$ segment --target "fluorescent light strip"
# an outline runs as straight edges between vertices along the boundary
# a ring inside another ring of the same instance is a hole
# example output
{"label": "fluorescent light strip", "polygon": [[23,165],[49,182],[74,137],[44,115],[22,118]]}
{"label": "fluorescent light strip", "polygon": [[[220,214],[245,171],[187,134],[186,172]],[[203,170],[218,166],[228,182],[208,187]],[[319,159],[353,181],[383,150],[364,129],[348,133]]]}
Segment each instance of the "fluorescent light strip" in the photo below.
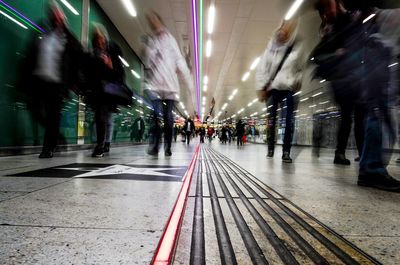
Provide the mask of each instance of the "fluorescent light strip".
{"label": "fluorescent light strip", "polygon": [[203,92],[207,92],[208,87],[209,86],[205,85],[203,87]]}
{"label": "fluorescent light strip", "polygon": [[250,67],[250,70],[254,70],[257,66],[260,60],[260,57],[257,57],[253,62]]}
{"label": "fluorescent light strip", "polygon": [[130,67],[130,66],[125,59],[120,56],[118,56],[121,61],[126,67]]}
{"label": "fluorescent light strip", "polygon": [[0,14],[4,15],[6,17],[21,27],[25,29],[29,29],[27,27],[18,21],[13,18],[7,14],[0,10]]}
{"label": "fluorescent light strip", "polygon": [[132,69],[131,72],[137,79],[140,79],[140,75],[135,71]]}
{"label": "fluorescent light strip", "polygon": [[212,4],[209,9],[208,16],[208,33],[211,34],[213,33],[215,18],[215,6],[216,5]]}
{"label": "fluorescent light strip", "polygon": [[290,20],[296,12],[300,7],[301,5],[304,1],[305,0],[296,0],[292,5],[286,15],[284,19],[286,20]]}
{"label": "fluorescent light strip", "polygon": [[399,64],[397,61],[396,63],[390,64],[388,67],[390,68]]}
{"label": "fluorescent light strip", "polygon": [[204,77],[203,81],[204,85],[208,85],[208,76],[204,76]]}
{"label": "fluorescent light strip", "polygon": [[11,13],[15,16],[19,18],[29,25],[31,28],[38,32],[45,33],[45,30],[44,30],[27,17],[25,16],[17,10],[12,7],[6,3],[4,1],[0,0],[0,3],[2,3],[3,5],[0,4],[1,9],[2,8],[7,11]]}
{"label": "fluorescent light strip", "polygon": [[319,92],[315,94],[310,97],[316,97],[323,94],[323,92]]}
{"label": "fluorescent light strip", "polygon": [[79,15],[78,11],[66,0],[60,0],[73,14],[78,15]]}
{"label": "fluorescent light strip", "polygon": [[242,80],[244,82],[249,78],[250,74],[250,72],[247,72],[243,75]]}
{"label": "fluorescent light strip", "polygon": [[132,17],[136,17],[137,15],[136,9],[135,8],[132,2],[130,1],[132,0],[122,0],[123,3],[128,12]]}
{"label": "fluorescent light strip", "polygon": [[363,20],[363,24],[370,20],[371,19],[377,15],[375,14],[371,14],[371,15],[367,17],[367,18]]}
{"label": "fluorescent light strip", "polygon": [[212,48],[212,43],[210,39],[208,41],[207,39],[206,48],[206,57],[210,57],[211,56]]}

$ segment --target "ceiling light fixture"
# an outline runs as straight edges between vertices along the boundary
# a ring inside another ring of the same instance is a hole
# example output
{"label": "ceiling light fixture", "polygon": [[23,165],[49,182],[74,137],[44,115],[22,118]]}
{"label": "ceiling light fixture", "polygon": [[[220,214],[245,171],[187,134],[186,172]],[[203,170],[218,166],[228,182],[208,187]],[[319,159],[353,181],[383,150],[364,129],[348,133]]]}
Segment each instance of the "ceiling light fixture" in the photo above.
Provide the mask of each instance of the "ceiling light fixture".
{"label": "ceiling light fixture", "polygon": [[66,0],[59,0],[75,15],[79,15],[79,14],[75,8]]}
{"label": "ceiling light fixture", "polygon": [[371,14],[371,15],[367,17],[367,18],[363,20],[363,24],[370,20],[371,19],[377,15],[375,14]]}
{"label": "ceiling light fixture", "polygon": [[212,43],[210,39],[208,41],[207,39],[206,48],[206,57],[210,57],[211,56],[212,48]]}
{"label": "ceiling light fixture", "polygon": [[124,65],[124,66],[129,67],[130,67],[130,66],[125,59],[120,56],[118,56],[121,61]]}
{"label": "ceiling light fixture", "polygon": [[208,77],[209,76],[204,76],[204,77],[203,81],[204,85],[208,85],[208,80],[209,82]]}
{"label": "ceiling light fixture", "polygon": [[140,75],[135,71],[132,69],[131,72],[137,79],[140,79]]}
{"label": "ceiling light fixture", "polygon": [[205,85],[203,87],[203,92],[207,92],[208,87],[209,86]]}
{"label": "ceiling light fixture", "polygon": [[257,66],[260,60],[260,57],[257,57],[253,62],[250,67],[250,70],[254,70]]}
{"label": "ceiling light fixture", "polygon": [[292,5],[288,11],[284,19],[286,20],[290,20],[296,12],[300,7],[301,5],[304,1],[305,0],[296,0]]}
{"label": "ceiling light fixture", "polygon": [[242,82],[245,82],[249,77],[250,76],[250,72],[246,72],[243,76],[242,78]]}
{"label": "ceiling light fixture", "polygon": [[208,18],[208,33],[211,34],[212,34],[214,29],[215,15],[215,8],[214,4],[211,4],[210,9],[209,7]]}
{"label": "ceiling light fixture", "polygon": [[135,8],[132,2],[130,1],[132,0],[122,0],[123,3],[128,12],[132,17],[136,17],[137,15],[136,9]]}

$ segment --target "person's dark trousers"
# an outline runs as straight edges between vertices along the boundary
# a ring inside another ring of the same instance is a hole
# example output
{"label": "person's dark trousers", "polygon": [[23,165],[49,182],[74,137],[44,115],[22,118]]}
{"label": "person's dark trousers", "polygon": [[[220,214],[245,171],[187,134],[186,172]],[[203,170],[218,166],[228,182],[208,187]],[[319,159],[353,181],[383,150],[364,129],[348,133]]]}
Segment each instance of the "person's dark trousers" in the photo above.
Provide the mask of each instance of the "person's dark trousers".
{"label": "person's dark trousers", "polygon": [[200,135],[200,142],[203,143],[204,143],[204,136],[202,135]]}
{"label": "person's dark trousers", "polygon": [[186,141],[188,145],[190,142],[191,134],[193,133],[189,132],[186,132]]}
{"label": "person's dark trousers", "polygon": [[173,110],[175,101],[171,100],[156,100],[152,101],[154,111],[152,118],[152,124],[149,131],[149,150],[153,152],[159,152],[159,147],[161,140],[162,131],[161,130],[160,119],[163,119],[164,123],[164,138],[165,150],[170,151],[172,143],[173,129],[174,122],[172,110]]}
{"label": "person's dark trousers", "polygon": [[[360,88],[353,85],[349,83],[339,83],[342,87],[336,89],[336,91],[334,90],[335,95],[335,99],[339,106],[341,112],[340,114],[341,120],[340,125],[337,136],[337,143],[336,154],[345,154],[352,125],[353,115],[354,113],[354,135],[356,140],[356,144],[359,155],[361,155],[362,148],[364,139],[364,112],[363,108],[361,104],[356,102],[360,97]],[[347,89],[346,93],[342,93],[342,91]]]}
{"label": "person's dark trousers", "polygon": [[97,105],[95,111],[96,132],[97,138],[97,144],[96,148],[97,150],[101,150],[105,147],[104,146],[106,139],[106,135],[108,122],[112,114],[111,109],[111,107],[107,105]]}
{"label": "person's dark trousers", "polygon": [[[364,143],[360,163],[360,175],[384,175],[388,174],[386,168],[396,136],[395,130],[391,113],[391,103],[395,97],[395,85],[390,82],[391,78],[390,70],[387,66],[389,65],[391,56],[389,51],[383,48],[379,48],[380,53],[375,52],[378,50],[375,45],[379,45],[379,43],[369,42],[366,49],[365,56],[365,73],[363,81],[363,85],[365,90],[364,107],[366,111]],[[383,148],[383,140],[384,136],[387,141],[386,145],[388,151],[384,153]]]}
{"label": "person's dark trousers", "polygon": [[267,140],[268,144],[268,150],[274,150],[276,133],[276,122],[277,110],[280,103],[286,98],[286,109],[281,109],[286,111],[285,124],[285,131],[283,145],[283,152],[290,152],[292,143],[293,127],[293,115],[294,107],[293,92],[286,90],[278,90],[274,89],[270,91],[270,97],[267,103],[267,106],[272,105],[270,112],[268,124],[268,136]]}
{"label": "person's dark trousers", "polygon": [[62,85],[54,83],[42,81],[43,82],[39,82],[41,89],[44,111],[44,120],[45,132],[43,144],[42,152],[53,152],[56,147],[59,135],[59,131],[61,116],[61,110],[63,102],[63,96],[62,89],[63,89]]}
{"label": "person's dark trousers", "polygon": [[243,135],[237,135],[237,145],[240,146],[238,145],[242,146],[243,144]]}

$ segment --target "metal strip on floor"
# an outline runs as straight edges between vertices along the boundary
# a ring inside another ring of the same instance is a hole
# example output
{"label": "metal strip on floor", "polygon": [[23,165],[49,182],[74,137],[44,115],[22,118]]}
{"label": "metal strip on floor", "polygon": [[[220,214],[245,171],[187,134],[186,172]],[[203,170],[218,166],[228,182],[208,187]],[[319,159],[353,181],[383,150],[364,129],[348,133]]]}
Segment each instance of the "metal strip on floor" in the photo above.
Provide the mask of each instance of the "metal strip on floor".
{"label": "metal strip on floor", "polygon": [[[188,237],[179,244],[174,264],[192,264],[196,265],[211,264],[318,264],[381,264],[376,260],[367,254],[269,187],[227,157],[207,146],[202,145],[198,158],[197,169],[197,176],[194,176],[192,185],[195,185],[195,194],[188,206],[195,210],[186,212],[183,223],[192,231],[191,235],[181,234],[181,237]],[[181,254],[190,252],[190,255]]]}

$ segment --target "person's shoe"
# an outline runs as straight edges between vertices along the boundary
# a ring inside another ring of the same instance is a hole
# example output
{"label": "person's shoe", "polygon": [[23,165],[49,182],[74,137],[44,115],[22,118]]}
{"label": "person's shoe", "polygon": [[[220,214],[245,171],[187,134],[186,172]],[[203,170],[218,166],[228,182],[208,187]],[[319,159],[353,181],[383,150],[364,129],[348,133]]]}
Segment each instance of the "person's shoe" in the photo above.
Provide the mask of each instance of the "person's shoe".
{"label": "person's shoe", "polygon": [[149,149],[147,152],[148,155],[154,156],[158,156],[158,151],[154,149]]}
{"label": "person's shoe", "polygon": [[106,142],[104,146],[104,153],[106,153],[110,152],[110,143],[108,142]]}
{"label": "person's shoe", "polygon": [[274,155],[274,150],[270,149],[268,151],[267,157],[272,158]]}
{"label": "person's shoe", "polygon": [[292,159],[290,157],[290,153],[288,152],[284,152],[282,156],[282,161],[285,163],[292,163]]}
{"label": "person's shoe", "polygon": [[334,164],[345,165],[351,165],[350,160],[346,159],[345,155],[343,154],[335,154],[334,163]]}
{"label": "person's shoe", "polygon": [[398,158],[397,160],[396,158],[396,163],[400,163],[400,158]]}
{"label": "person's shoe", "polygon": [[52,158],[53,156],[53,152],[49,151],[44,151],[40,153],[39,158],[43,159],[44,158]]}
{"label": "person's shoe", "polygon": [[92,154],[92,157],[100,158],[104,156],[104,153],[103,148],[95,148],[95,149]]}
{"label": "person's shoe", "polygon": [[359,162],[360,161],[360,157],[356,157],[354,160],[355,162]]}
{"label": "person's shoe", "polygon": [[357,181],[358,186],[370,187],[393,192],[400,192],[400,181],[397,180],[392,177],[387,173],[382,173],[380,174],[360,174],[358,178],[358,183]]}
{"label": "person's shoe", "polygon": [[172,156],[172,154],[171,150],[166,150],[165,152],[165,156],[170,157],[168,156]]}

